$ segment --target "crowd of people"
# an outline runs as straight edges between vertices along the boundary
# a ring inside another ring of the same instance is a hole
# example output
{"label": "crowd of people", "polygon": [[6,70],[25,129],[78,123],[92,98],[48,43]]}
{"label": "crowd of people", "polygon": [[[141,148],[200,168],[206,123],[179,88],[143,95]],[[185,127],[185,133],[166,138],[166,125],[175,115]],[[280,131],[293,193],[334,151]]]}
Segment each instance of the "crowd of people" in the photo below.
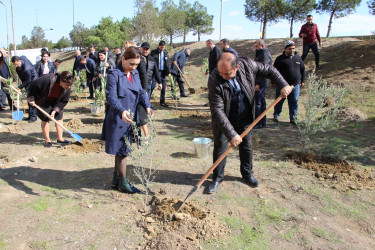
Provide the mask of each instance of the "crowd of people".
{"label": "crowd of people", "polygon": [[[144,136],[148,137],[147,119],[154,114],[149,100],[156,86],[160,92],[160,107],[166,107],[166,78],[171,75],[180,88],[180,98],[173,92],[172,99],[176,99],[189,97],[184,88],[184,67],[192,52],[189,47],[174,54],[170,63],[165,41],[160,41],[157,48],[153,50],[147,41],[142,43],[139,49],[133,41],[126,41],[122,53],[120,48],[115,48],[113,54],[107,46],[98,52],[92,44],[84,57],[77,48],[73,65],[73,73],[66,71],[56,72],[61,60],[51,61],[49,51],[43,48],[35,66],[24,56],[13,56],[11,60],[22,83],[17,88],[25,88],[28,96],[29,109],[27,121],[35,122],[39,116],[46,147],[53,147],[49,134],[49,118],[34,107],[41,108],[62,124],[63,109],[69,101],[71,87],[74,79],[79,79],[81,70],[86,70],[86,83],[82,83],[82,88],[89,88],[89,99],[94,98],[94,90],[101,87],[102,78],[107,74],[106,95],[107,105],[101,138],[106,142],[105,149],[106,153],[116,156],[112,183],[112,187],[128,193],[141,192],[130,183],[126,176],[126,158],[129,152],[125,137],[131,142],[133,138],[131,123],[135,121],[142,129]],[[283,53],[277,57],[272,67],[272,58],[264,40],[260,39],[254,42],[255,55],[254,60],[246,57],[240,57],[237,51],[230,46],[230,41],[224,37],[218,46],[210,39],[206,41],[206,46],[209,51],[208,60],[209,64],[206,74],[208,78],[208,97],[211,114],[214,141],[213,162],[217,160],[227,148],[228,142],[235,147],[239,146],[240,168],[241,174],[245,182],[252,187],[256,187],[260,184],[253,175],[251,132],[241,138],[241,134],[266,108],[265,94],[271,81],[275,89],[275,98],[281,96],[288,99],[290,123],[296,126],[300,88],[304,83],[305,77],[304,59],[311,48],[315,56],[316,68],[319,69],[319,55],[317,43],[321,46],[321,41],[317,27],[312,21],[313,17],[309,15],[306,23],[302,27],[299,35],[303,40],[303,56],[296,55],[294,40],[286,41]],[[215,193],[224,178],[225,158],[213,172],[213,181],[208,188],[208,193]],[[5,51],[0,49],[0,58],[2,89],[5,83],[4,79],[10,78]],[[273,121],[278,123],[285,98],[274,107]],[[1,110],[7,98],[9,106],[13,105],[9,92],[5,91],[0,96]],[[58,144],[71,144],[62,137],[62,128],[56,125]],[[265,117],[256,125],[255,130],[267,127]]]}

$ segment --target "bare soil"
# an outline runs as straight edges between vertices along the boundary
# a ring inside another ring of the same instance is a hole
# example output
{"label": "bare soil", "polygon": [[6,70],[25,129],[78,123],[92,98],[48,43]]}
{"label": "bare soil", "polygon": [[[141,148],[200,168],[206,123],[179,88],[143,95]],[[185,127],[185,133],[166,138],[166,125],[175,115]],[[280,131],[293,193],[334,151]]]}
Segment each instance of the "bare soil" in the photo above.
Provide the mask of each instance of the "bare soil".
{"label": "bare soil", "polygon": [[[114,161],[114,157],[104,152],[104,145],[100,138],[104,114],[91,114],[87,92],[78,95],[67,105],[64,115],[65,126],[83,138],[82,144],[76,143],[62,147],[56,144],[56,128],[51,124],[52,148],[45,148],[39,121],[30,124],[25,121],[15,122],[9,110],[0,112],[0,226],[0,249],[268,249],[375,249],[375,205],[374,201],[375,137],[374,95],[375,87],[375,41],[353,37],[325,39],[321,52],[322,68],[317,74],[332,83],[347,86],[348,92],[339,127],[324,133],[319,133],[313,138],[316,148],[325,148],[328,153],[321,155],[301,155],[297,129],[289,124],[286,102],[279,124],[274,123],[269,113],[267,120],[268,127],[253,131],[253,151],[254,173],[261,185],[257,188],[251,188],[240,178],[238,149],[234,149],[228,156],[224,180],[216,194],[207,195],[207,189],[211,177],[191,196],[180,212],[175,213],[183,200],[212,164],[212,145],[210,150],[211,156],[205,159],[196,158],[192,141],[194,137],[212,137],[210,113],[207,103],[207,79],[201,72],[203,57],[209,55],[204,42],[191,43],[175,48],[174,52],[183,47],[191,47],[192,53],[186,68],[188,80],[196,92],[188,98],[183,98],[176,102],[170,98],[171,94],[167,92],[168,108],[160,107],[158,90],[152,98],[155,114],[154,123],[157,134],[153,144],[153,162],[159,166],[158,174],[150,185],[152,200],[145,210],[143,206],[144,194],[125,194],[111,188]],[[254,57],[253,40],[231,42],[233,46],[242,56]],[[274,58],[282,52],[284,39],[272,39],[267,42]],[[136,187],[141,186],[134,172],[134,161],[128,158],[128,177]],[[314,67],[313,56],[309,54],[305,61],[309,73]],[[274,100],[274,90],[270,87],[267,92],[267,104]],[[72,62],[70,53],[64,53],[65,63],[70,68]],[[329,155],[332,151],[339,151],[345,159]],[[298,40],[297,52],[302,52],[302,43]],[[300,105],[299,115],[304,115],[304,106]],[[307,97],[302,87],[301,98]],[[65,132],[66,139],[74,140]]]}

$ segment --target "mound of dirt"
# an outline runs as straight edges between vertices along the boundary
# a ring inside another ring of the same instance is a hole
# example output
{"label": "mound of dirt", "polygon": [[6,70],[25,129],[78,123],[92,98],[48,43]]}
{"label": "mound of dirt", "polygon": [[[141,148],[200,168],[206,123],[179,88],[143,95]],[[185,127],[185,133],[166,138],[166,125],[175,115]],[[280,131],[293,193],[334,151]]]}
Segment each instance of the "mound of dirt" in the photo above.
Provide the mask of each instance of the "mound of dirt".
{"label": "mound of dirt", "polygon": [[96,140],[82,139],[82,144],[78,143],[78,142],[74,144],[68,145],[62,147],[64,153],[77,154],[85,154],[91,152],[100,152],[104,150],[105,143],[104,141]]}
{"label": "mound of dirt", "polygon": [[297,165],[307,169],[315,171],[315,176],[320,180],[331,180],[336,188],[343,191],[350,189],[357,190],[365,189],[374,190],[375,188],[375,173],[370,170],[372,169],[364,169],[360,168],[353,164],[349,163],[346,161],[338,161],[334,159],[330,158],[319,157],[315,155],[310,154],[306,154],[299,152],[292,152],[290,151],[286,153],[287,157],[294,161]]}
{"label": "mound of dirt", "polygon": [[338,113],[339,118],[346,121],[353,121],[358,122],[362,121],[367,120],[368,116],[361,111],[361,110],[351,107],[343,109]]}
{"label": "mound of dirt", "polygon": [[0,170],[1,168],[5,168],[9,167],[11,161],[10,160],[8,157],[9,156],[1,155],[0,156]]}
{"label": "mound of dirt", "polygon": [[73,119],[69,121],[66,124],[66,126],[70,129],[76,130],[84,126],[84,125],[80,119]]}
{"label": "mound of dirt", "polygon": [[218,238],[229,233],[229,231],[227,227],[219,221],[216,215],[197,206],[190,202],[186,202],[178,214],[176,212],[181,205],[182,201],[166,197],[155,197],[155,198],[152,204],[152,210],[140,224],[146,230],[145,238],[149,240],[145,244],[145,248],[156,249],[196,249],[200,241],[202,241],[213,238]]}

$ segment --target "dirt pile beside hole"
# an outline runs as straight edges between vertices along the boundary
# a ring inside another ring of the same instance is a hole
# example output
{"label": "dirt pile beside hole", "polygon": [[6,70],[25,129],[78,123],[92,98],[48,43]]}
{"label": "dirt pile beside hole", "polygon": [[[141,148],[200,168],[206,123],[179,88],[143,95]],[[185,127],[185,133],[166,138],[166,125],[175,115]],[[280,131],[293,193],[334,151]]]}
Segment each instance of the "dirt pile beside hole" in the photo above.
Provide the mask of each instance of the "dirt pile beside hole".
{"label": "dirt pile beside hole", "polygon": [[353,121],[358,122],[362,121],[367,120],[368,116],[361,111],[361,110],[351,107],[347,108],[345,108],[339,111],[338,116],[341,119],[345,121]]}
{"label": "dirt pile beside hole", "polygon": [[105,143],[104,141],[97,140],[93,139],[93,140],[86,139],[82,139],[82,144],[80,144],[77,142],[73,144],[64,146],[63,145],[62,150],[65,152],[63,153],[80,154],[85,154],[91,152],[100,152],[104,151]]}
{"label": "dirt pile beside hole", "polygon": [[69,121],[66,124],[66,126],[70,129],[76,130],[84,126],[84,125],[80,119],[73,119]]}
{"label": "dirt pile beside hole", "polygon": [[2,168],[6,168],[10,166],[11,161],[10,160],[7,156],[3,155],[0,155],[0,169]]}
{"label": "dirt pile beside hole", "polygon": [[375,189],[375,173],[370,170],[372,169],[363,169],[353,164],[346,161],[340,161],[330,158],[321,157],[311,154],[306,154],[299,152],[294,152],[290,151],[286,153],[286,156],[299,166],[311,170],[315,171],[315,177],[322,181],[327,180],[331,181],[338,190],[344,191],[349,189],[358,190],[366,189],[373,190]]}
{"label": "dirt pile beside hole", "polygon": [[180,117],[190,117],[199,118],[206,117],[210,117],[210,112],[203,111],[189,110],[174,110],[173,109],[172,114]]}
{"label": "dirt pile beside hole", "polygon": [[186,202],[178,214],[176,212],[182,203],[182,201],[166,197],[155,197],[155,198],[151,206],[152,210],[140,224],[144,228],[146,232],[144,236],[148,241],[144,243],[144,247],[152,249],[196,249],[200,242],[213,238],[217,239],[225,235],[229,234],[229,230],[224,224],[219,221],[216,214],[202,208],[197,205],[190,202]]}

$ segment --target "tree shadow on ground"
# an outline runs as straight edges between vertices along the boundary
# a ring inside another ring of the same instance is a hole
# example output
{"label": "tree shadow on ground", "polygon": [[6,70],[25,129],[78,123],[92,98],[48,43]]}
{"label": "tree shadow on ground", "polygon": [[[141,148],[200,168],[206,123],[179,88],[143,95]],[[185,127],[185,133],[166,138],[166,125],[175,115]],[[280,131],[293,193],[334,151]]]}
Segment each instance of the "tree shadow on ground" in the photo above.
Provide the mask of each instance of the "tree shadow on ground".
{"label": "tree shadow on ground", "polygon": [[[113,173],[113,168],[99,168],[76,171],[68,171],[52,169],[44,169],[27,166],[20,166],[16,167],[3,169],[0,172],[0,178],[16,189],[31,195],[41,195],[27,183],[33,183],[47,187],[62,190],[70,190],[82,192],[88,192],[84,189],[107,190],[111,188],[110,185]],[[170,170],[159,170],[155,179],[154,182],[191,186],[195,185],[200,180],[203,175],[201,174],[194,174],[186,172]],[[130,164],[127,171],[129,179],[138,182],[134,174],[134,167]],[[238,181],[242,178],[231,176],[225,176],[225,181]]]}

